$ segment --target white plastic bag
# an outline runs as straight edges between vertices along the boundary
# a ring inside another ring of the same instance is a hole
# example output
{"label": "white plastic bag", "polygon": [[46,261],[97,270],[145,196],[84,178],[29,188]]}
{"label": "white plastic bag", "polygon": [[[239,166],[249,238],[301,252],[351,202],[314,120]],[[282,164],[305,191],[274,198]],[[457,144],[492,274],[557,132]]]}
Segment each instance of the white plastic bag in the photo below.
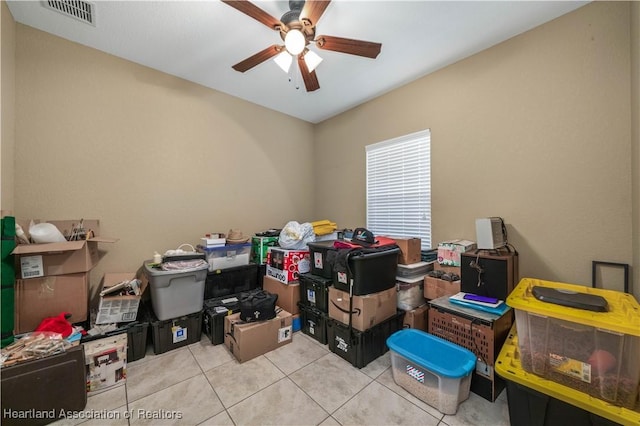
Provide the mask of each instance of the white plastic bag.
{"label": "white plastic bag", "polygon": [[301,224],[295,221],[289,221],[284,227],[280,233],[279,238],[279,243],[280,247],[287,249],[302,250],[306,249],[309,242],[315,242],[315,234],[311,223],[305,223]]}
{"label": "white plastic bag", "polygon": [[63,242],[67,241],[62,233],[58,229],[56,226],[50,223],[40,223],[36,224],[31,220],[29,227],[29,232],[32,238],[35,243],[48,243]]}

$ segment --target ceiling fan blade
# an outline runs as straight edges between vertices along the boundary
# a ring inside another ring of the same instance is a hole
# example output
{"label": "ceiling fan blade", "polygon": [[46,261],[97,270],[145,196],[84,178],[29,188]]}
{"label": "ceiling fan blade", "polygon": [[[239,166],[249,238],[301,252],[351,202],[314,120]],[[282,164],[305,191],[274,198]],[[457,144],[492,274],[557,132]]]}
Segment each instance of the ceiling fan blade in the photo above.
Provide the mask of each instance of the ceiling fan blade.
{"label": "ceiling fan blade", "polygon": [[298,55],[297,61],[304,81],[307,92],[311,92],[316,90],[320,88],[315,71],[309,72],[309,71],[303,56],[302,55]]}
{"label": "ceiling fan blade", "polygon": [[232,66],[233,69],[240,72],[244,72],[279,54],[282,50],[282,46],[279,46],[274,44],[242,61]]}
{"label": "ceiling fan blade", "polygon": [[378,43],[338,37],[321,35],[315,39],[317,47],[321,49],[335,51],[343,53],[361,56],[375,59],[380,52],[382,44]]}
{"label": "ceiling fan blade", "polygon": [[247,0],[222,0],[222,2],[253,18],[272,29],[277,30],[284,27],[284,24],[278,19],[274,17]]}
{"label": "ceiling fan blade", "polygon": [[321,1],[307,0],[304,5],[300,14],[299,19],[307,26],[314,27],[328,6],[331,0]]}

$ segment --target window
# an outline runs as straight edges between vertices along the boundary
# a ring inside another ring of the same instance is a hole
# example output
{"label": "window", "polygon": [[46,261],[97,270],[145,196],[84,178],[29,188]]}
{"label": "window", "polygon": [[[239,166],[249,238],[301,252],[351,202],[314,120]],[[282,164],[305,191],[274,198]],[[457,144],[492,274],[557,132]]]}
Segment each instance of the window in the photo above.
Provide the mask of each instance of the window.
{"label": "window", "polygon": [[367,228],[375,234],[399,237],[421,237],[422,250],[431,249],[431,206],[430,183],[430,129],[366,146],[366,166]]}

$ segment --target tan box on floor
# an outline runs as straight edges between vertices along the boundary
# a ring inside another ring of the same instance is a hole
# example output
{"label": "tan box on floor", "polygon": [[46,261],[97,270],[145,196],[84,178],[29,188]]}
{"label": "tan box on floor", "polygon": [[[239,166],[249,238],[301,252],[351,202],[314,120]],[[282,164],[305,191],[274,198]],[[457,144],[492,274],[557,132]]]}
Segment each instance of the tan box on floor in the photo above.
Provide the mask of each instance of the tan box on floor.
{"label": "tan box on floor", "polygon": [[265,275],[263,278],[263,289],[270,293],[278,295],[277,304],[278,306],[294,315],[299,313],[298,303],[300,300],[300,283],[297,282],[293,283],[285,284],[274,278]]}
{"label": "tan box on floor", "polygon": [[[118,295],[118,293],[108,294],[100,298],[98,311],[95,322],[97,324],[104,324],[124,322],[135,321],[137,314],[141,298],[148,284],[148,279],[141,279],[140,290],[140,295]],[[105,290],[123,281],[129,281],[136,278],[136,273],[132,272],[126,273],[105,273],[101,283],[100,289]]]}
{"label": "tan box on floor", "polygon": [[424,331],[428,331],[428,315],[429,305],[425,304],[410,311],[406,311],[403,322],[403,328],[413,328],[418,329]]}
{"label": "tan box on floor", "polygon": [[227,347],[240,363],[250,360],[287,344],[292,342],[292,314],[282,309],[275,318],[265,321],[246,323],[240,320],[240,313],[233,314],[225,317],[224,330],[224,342]]}
{"label": "tan box on floor", "polygon": [[406,265],[411,264],[417,263],[421,261],[421,239],[414,237],[407,238],[393,238],[400,249],[400,253],[398,259],[398,263]]}
{"label": "tan box on floor", "polygon": [[[99,220],[84,220],[83,225],[84,229],[93,231],[95,236],[87,240],[72,241],[38,244],[19,244],[11,253],[15,255],[19,268],[19,276],[24,279],[55,275],[62,275],[89,271],[100,261],[100,253],[98,249],[98,243],[113,243],[119,239],[101,237],[99,233]],[[65,220],[61,221],[45,221],[56,226],[63,235],[69,235],[72,228],[80,222],[79,220]],[[21,225],[26,233],[30,221],[20,221]]]}
{"label": "tan box on floor", "polygon": [[461,282],[460,280],[454,281],[448,281],[433,277],[426,276],[424,286],[424,297],[427,299],[436,299],[440,297],[447,296],[451,296],[456,294],[460,292]]}
{"label": "tan box on floor", "polygon": [[85,273],[51,276],[24,280],[20,279],[16,280],[15,295],[15,323],[14,327],[17,334],[33,331],[44,318],[58,315],[63,312],[67,312],[71,314],[68,322],[75,323],[85,321],[88,317],[88,292],[89,274]]}
{"label": "tan box on floor", "polygon": [[[357,296],[353,296],[352,315],[352,328],[363,332],[397,314],[397,291],[394,286],[390,289],[365,295]],[[349,324],[349,310],[350,306],[349,293],[335,288],[336,287],[329,287],[329,317],[341,322],[345,324]]]}

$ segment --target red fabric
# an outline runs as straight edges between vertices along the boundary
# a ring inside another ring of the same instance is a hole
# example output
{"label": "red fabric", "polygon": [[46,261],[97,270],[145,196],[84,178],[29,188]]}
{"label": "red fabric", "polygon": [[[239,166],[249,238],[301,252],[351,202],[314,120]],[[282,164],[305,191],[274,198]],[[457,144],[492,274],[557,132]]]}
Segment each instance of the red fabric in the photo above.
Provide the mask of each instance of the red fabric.
{"label": "red fabric", "polygon": [[46,331],[60,333],[63,338],[69,336],[72,332],[72,328],[71,324],[67,321],[67,317],[71,317],[71,313],[63,312],[55,317],[48,317],[42,320],[42,321],[34,331]]}

